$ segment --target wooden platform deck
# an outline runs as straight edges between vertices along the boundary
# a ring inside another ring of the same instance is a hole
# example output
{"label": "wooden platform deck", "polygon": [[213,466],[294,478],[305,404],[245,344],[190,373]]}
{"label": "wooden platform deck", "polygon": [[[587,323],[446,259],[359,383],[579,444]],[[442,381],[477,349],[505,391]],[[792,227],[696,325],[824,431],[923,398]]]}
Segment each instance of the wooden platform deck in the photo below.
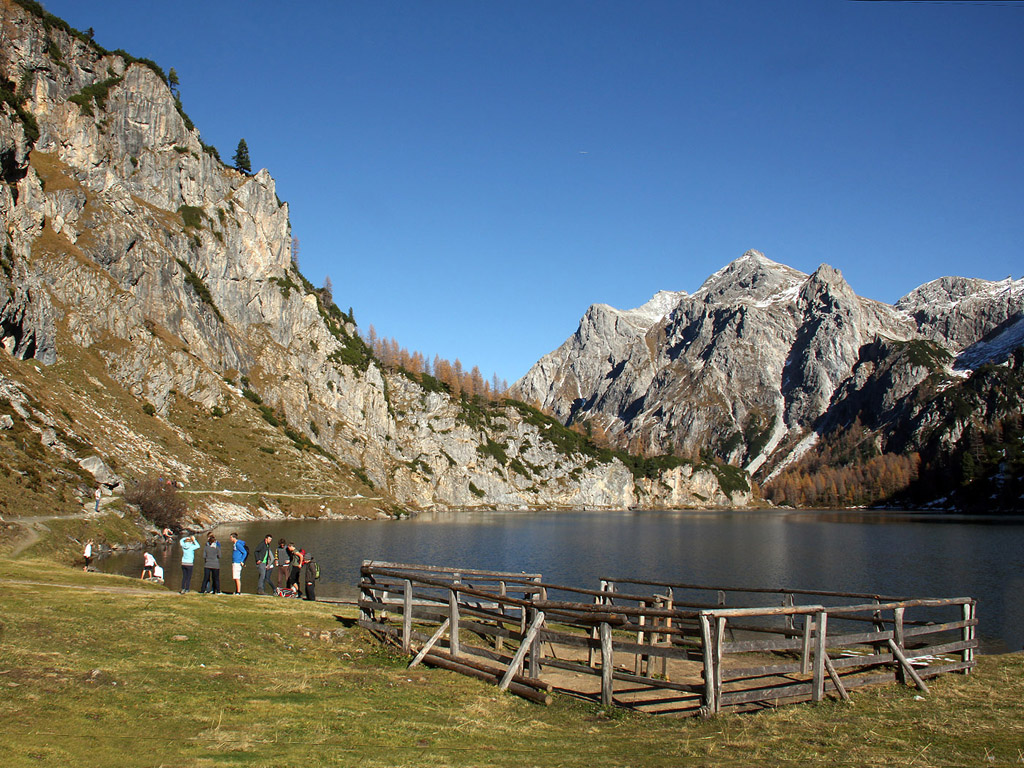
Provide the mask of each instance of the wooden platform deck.
{"label": "wooden platform deck", "polygon": [[927,679],[951,671],[967,672],[974,665],[976,605],[972,598],[899,598],[851,593],[712,586],[604,579],[595,590],[543,582],[542,575],[365,561],[360,584],[360,624],[413,656],[412,665],[426,663],[478,677],[539,703],[548,703],[552,691],[661,715],[692,716],[753,709],[800,701],[818,701],[829,695],[847,698],[849,690],[864,685],[908,682],[927,692]]}

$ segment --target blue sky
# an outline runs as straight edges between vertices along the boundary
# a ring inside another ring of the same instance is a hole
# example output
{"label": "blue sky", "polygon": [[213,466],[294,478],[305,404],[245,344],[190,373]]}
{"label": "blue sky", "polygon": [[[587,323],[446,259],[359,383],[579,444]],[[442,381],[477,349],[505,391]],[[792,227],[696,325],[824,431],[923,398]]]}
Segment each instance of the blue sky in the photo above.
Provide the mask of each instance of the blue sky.
{"label": "blue sky", "polygon": [[838,267],[858,294],[890,303],[924,282],[950,273],[996,280],[1022,274],[1021,241],[1024,234],[1024,4],[818,0],[761,2],[446,0],[281,3],[268,0],[180,0],[172,5],[122,0],[49,0],[44,6],[79,29],[94,28],[98,42],[177,69],[184,106],[202,134],[227,160],[244,136],[255,168],[268,167],[289,206],[303,273],[319,286],[329,274],[338,306],[410,349],[463,361],[511,382],[571,334],[590,303],[635,307],[659,290],[695,290],[707,276],[751,248],[808,273],[824,262]]}

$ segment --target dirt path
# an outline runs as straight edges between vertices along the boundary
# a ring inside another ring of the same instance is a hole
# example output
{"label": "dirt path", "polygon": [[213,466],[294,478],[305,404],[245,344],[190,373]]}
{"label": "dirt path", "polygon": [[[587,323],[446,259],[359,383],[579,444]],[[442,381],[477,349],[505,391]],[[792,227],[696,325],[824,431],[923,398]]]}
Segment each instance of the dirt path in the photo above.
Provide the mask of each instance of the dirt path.
{"label": "dirt path", "polygon": [[49,530],[45,524],[52,520],[63,519],[84,519],[97,517],[103,514],[106,507],[113,502],[114,497],[104,497],[100,502],[100,511],[96,513],[94,503],[92,499],[77,512],[70,514],[57,514],[43,515],[6,519],[5,522],[19,527],[23,533],[15,537],[13,550],[6,556],[13,559],[32,546],[41,538],[40,529]]}

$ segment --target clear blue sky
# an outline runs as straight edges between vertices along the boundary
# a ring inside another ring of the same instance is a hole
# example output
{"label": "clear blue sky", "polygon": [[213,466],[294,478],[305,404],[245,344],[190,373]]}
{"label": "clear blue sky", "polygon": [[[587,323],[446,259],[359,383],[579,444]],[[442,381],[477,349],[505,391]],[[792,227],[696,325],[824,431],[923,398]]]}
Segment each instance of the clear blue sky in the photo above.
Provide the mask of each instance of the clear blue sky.
{"label": "clear blue sky", "polygon": [[205,138],[228,160],[244,136],[255,168],[268,167],[290,209],[304,274],[318,286],[330,275],[337,304],[410,349],[455,359],[512,381],[571,334],[590,303],[636,307],[660,289],[694,291],[707,276],[750,248],[809,273],[824,261],[840,269],[858,294],[890,303],[926,281],[949,273],[991,279],[1021,276],[1024,227],[1024,3],[1005,0],[989,3],[802,1],[445,0],[272,2],[268,0],[180,0],[172,4],[121,0],[47,0],[46,8],[80,29],[94,27],[98,43],[177,69],[184,106]]}

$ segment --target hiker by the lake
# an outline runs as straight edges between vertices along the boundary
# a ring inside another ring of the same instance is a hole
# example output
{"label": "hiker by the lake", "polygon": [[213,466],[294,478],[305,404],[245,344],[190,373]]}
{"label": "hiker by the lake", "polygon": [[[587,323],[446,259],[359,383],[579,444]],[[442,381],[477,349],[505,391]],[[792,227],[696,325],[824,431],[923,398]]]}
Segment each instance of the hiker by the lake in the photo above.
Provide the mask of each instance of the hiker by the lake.
{"label": "hiker by the lake", "polygon": [[181,570],[182,570],[181,587],[179,591],[182,594],[189,592],[194,564],[195,553],[200,547],[194,535],[186,535],[180,541],[180,545],[182,549]]}
{"label": "hiker by the lake", "polygon": [[289,559],[289,572],[285,587],[294,588],[299,591],[300,574],[302,563],[302,554],[295,546],[293,542],[287,546],[287,551]]}
{"label": "hiker by the lake", "polygon": [[238,537],[238,533],[230,533],[230,540],[232,544],[232,577],[234,582],[235,590],[234,594],[241,594],[241,572],[248,555],[248,550],[245,542]]}
{"label": "hiker by the lake", "polygon": [[274,563],[276,571],[276,581],[278,589],[284,589],[288,577],[289,565],[289,554],[287,550],[287,543],[284,538],[280,538],[279,540]]}
{"label": "hiker by the lake", "polygon": [[302,569],[302,581],[304,585],[305,596],[305,600],[315,601],[315,583],[319,576],[319,570],[312,553],[305,553]]}
{"label": "hiker by the lake", "polygon": [[[257,594],[261,595],[265,594],[265,588],[268,576],[272,576],[272,571],[274,567],[274,556],[272,538],[271,534],[266,534],[263,540],[256,548],[255,555],[258,571],[258,575]],[[271,585],[273,582],[271,577]]]}
{"label": "hiker by the lake", "polygon": [[93,540],[89,539],[86,543],[83,553],[84,561],[83,571],[88,571],[92,561],[93,553]]}
{"label": "hiker by the lake", "polygon": [[143,565],[143,569],[140,578],[144,580],[154,578],[154,570],[157,564],[154,556],[148,551],[144,552]]}
{"label": "hiker by the lake", "polygon": [[216,541],[216,537],[211,531],[207,538],[207,542],[203,547],[204,575],[200,593],[220,594],[220,543]]}

